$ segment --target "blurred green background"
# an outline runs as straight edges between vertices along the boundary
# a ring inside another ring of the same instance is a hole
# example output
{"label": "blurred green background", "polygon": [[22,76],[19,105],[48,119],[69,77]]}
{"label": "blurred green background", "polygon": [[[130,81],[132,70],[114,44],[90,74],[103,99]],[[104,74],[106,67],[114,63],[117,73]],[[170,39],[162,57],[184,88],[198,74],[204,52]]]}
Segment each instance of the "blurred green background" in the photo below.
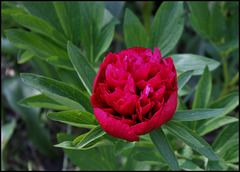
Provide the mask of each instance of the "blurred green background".
{"label": "blurred green background", "polygon": [[[28,30],[16,22],[11,16],[15,14],[27,14],[28,12],[19,1],[1,1],[1,104],[1,162],[2,170],[62,170],[66,169],[66,159],[62,149],[53,148],[53,145],[57,143],[56,133],[69,131],[66,125],[56,122],[47,119],[46,114],[52,110],[37,108],[27,108],[20,106],[17,102],[26,97],[39,94],[39,92],[23,83],[20,77],[20,73],[33,73],[55,78],[60,78],[52,66],[28,53],[23,54],[23,52],[12,45],[6,37],[6,30],[13,28],[20,28]],[[206,13],[203,14],[203,7],[192,4],[191,6],[184,1],[184,17],[185,23],[183,33],[178,44],[171,52],[175,54],[186,53],[197,54],[214,59],[221,63],[220,67],[212,72],[212,86],[211,101],[215,100],[229,94],[238,92],[239,86],[239,5],[237,1],[223,1],[219,2],[206,2],[210,10],[211,14],[208,21],[204,20]],[[125,11],[128,8],[139,18],[148,33],[155,14],[162,2],[160,1],[106,1],[104,3],[105,7],[117,20],[117,24],[115,28],[113,40],[109,48],[104,54],[100,56],[100,61],[94,65],[97,68],[108,52],[118,52],[126,48],[123,30],[123,22]],[[186,86],[182,90],[183,101],[188,107],[192,107],[194,95],[200,76],[193,76]],[[225,127],[223,126],[202,137],[209,143],[212,144],[217,135]],[[239,112],[238,107],[229,114],[238,118]],[[68,170],[75,170],[78,168],[69,162],[67,166]],[[204,26],[210,26],[211,30],[205,30]],[[197,24],[196,17],[200,18]]]}

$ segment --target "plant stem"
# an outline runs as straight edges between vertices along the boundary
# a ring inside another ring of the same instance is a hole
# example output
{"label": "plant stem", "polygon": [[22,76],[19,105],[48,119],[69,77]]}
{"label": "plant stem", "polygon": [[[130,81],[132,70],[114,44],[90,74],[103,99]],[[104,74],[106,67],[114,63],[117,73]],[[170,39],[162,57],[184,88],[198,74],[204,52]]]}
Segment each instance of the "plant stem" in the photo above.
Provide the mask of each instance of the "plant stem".
{"label": "plant stem", "polygon": [[239,170],[239,166],[234,164],[228,163],[227,164],[227,165],[237,170]]}
{"label": "plant stem", "polygon": [[151,1],[142,1],[142,7],[143,23],[145,28],[147,32],[147,34],[148,36],[150,32],[151,20],[151,15],[153,7],[153,3],[155,2]]}
{"label": "plant stem", "polygon": [[239,73],[240,72],[236,73],[231,82],[230,81],[230,86],[234,86],[239,80]]}
{"label": "plant stem", "polygon": [[32,162],[30,161],[28,161],[28,171],[32,171]]}
{"label": "plant stem", "polygon": [[[66,154],[64,153],[63,163],[62,170],[63,171],[67,171],[68,162],[68,158]],[[67,125],[67,134],[71,134],[72,127],[70,126],[72,125]]]}
{"label": "plant stem", "polygon": [[3,161],[4,161],[3,158],[3,149],[1,152],[1,171],[4,171],[5,169]]}
{"label": "plant stem", "polygon": [[114,34],[114,38],[124,43],[125,41],[123,35],[120,34],[116,32]]}
{"label": "plant stem", "polygon": [[220,97],[224,96],[228,91],[229,78],[228,73],[228,68],[226,58],[228,55],[228,53],[223,52],[219,52],[220,56],[221,55],[223,63],[222,66],[223,64],[223,72],[224,82],[224,86],[223,90],[220,95]]}
{"label": "plant stem", "polygon": [[227,87],[229,80],[228,73],[228,69],[226,61],[224,61],[223,64],[223,70],[224,82],[224,86]]}

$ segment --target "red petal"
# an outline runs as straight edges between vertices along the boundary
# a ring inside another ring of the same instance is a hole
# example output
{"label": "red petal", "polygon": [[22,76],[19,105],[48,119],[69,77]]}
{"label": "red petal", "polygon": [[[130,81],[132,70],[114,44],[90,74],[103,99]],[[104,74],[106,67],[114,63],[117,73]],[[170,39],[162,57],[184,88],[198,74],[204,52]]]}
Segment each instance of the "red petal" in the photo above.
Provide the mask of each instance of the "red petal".
{"label": "red petal", "polygon": [[111,117],[108,117],[106,113],[100,109],[98,108],[94,108],[94,113],[100,125],[106,133],[107,133],[112,136],[127,140],[128,141],[132,142],[135,141],[139,141],[139,138],[134,132],[127,124],[122,122],[122,121],[115,119]]}
{"label": "red petal", "polygon": [[170,120],[173,116],[175,112],[177,105],[177,91],[174,91],[168,100],[161,109],[156,112],[149,121],[139,123],[131,127],[137,135],[143,135],[148,133],[155,129],[159,128],[162,125]]}

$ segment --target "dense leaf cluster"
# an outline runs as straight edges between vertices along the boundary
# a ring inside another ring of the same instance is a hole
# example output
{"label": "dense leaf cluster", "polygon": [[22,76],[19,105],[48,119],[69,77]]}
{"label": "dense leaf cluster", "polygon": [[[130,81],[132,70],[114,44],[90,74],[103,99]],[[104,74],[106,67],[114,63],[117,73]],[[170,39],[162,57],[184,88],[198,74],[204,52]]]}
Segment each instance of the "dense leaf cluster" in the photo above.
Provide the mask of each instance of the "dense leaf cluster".
{"label": "dense leaf cluster", "polygon": [[[189,2],[185,4],[189,9],[187,19],[185,15],[184,2],[163,2],[159,7],[148,29],[130,9],[126,9],[124,15],[122,23],[104,6],[104,2],[83,2],[73,1],[39,2],[21,1],[21,8],[14,7],[2,9],[2,14],[6,15],[11,14],[12,20],[17,23],[18,28],[6,30],[6,37],[15,47],[19,48],[18,59],[18,64],[29,63],[32,59],[42,72],[20,74],[23,82],[41,92],[37,95],[26,96],[14,101],[25,107],[34,107],[45,108],[55,110],[47,115],[49,119],[61,122],[75,127],[86,128],[91,130],[78,136],[58,132],[57,138],[59,143],[54,146],[62,148],[71,161],[82,170],[137,170],[141,168],[140,164],[144,163],[146,168],[153,169],[170,170],[237,170],[239,151],[238,143],[239,139],[239,125],[237,116],[229,115],[239,104],[239,95],[238,90],[228,93],[227,88],[234,85],[234,78],[238,79],[239,75],[234,76],[231,83],[227,73],[226,58],[239,47],[238,42],[238,12],[235,8],[239,3],[221,2]],[[151,48],[158,47],[161,51],[163,57],[171,57],[174,62],[178,76],[178,93],[179,103],[178,108],[172,120],[148,134],[140,137],[140,142],[128,142],[112,137],[105,133],[99,125],[94,115],[90,100],[93,88],[93,82],[97,72],[99,64],[112,43],[116,25],[122,25],[126,48],[139,47]],[[185,30],[184,29],[187,24],[192,26],[198,35],[210,42],[222,59],[218,60],[189,52],[185,54],[176,54],[174,50]],[[28,134],[35,146],[46,155],[52,156],[55,152],[51,146],[48,133],[39,125],[40,121],[31,109],[21,107],[17,110],[28,124]],[[213,89],[212,71],[219,68],[223,66],[225,84],[222,95],[212,101],[211,96]],[[13,94],[21,94],[23,90],[15,85],[19,85],[20,81],[11,81],[4,83],[11,88],[4,87],[3,91],[9,102],[14,98]],[[4,134],[2,151],[16,124],[15,119],[1,128]],[[201,137],[225,125],[211,146]],[[195,76],[201,76],[195,88],[188,91],[189,86],[187,83]],[[194,98],[191,105],[186,105],[183,98],[194,94]],[[121,166],[117,163],[120,154]],[[188,17],[190,22],[185,24]],[[176,145],[179,140],[181,145]]]}

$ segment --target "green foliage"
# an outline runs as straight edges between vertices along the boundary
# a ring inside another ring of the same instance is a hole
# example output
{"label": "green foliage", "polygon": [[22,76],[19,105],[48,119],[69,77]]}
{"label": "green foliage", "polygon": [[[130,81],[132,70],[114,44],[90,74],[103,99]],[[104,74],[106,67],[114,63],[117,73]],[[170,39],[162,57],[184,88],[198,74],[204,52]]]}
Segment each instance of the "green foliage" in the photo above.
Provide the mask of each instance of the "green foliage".
{"label": "green foliage", "polygon": [[[69,40],[77,44],[80,42],[81,38],[79,32],[80,30],[81,32],[81,27],[80,8],[78,4],[78,2],[53,2],[53,6],[55,7],[56,13],[63,30],[65,37],[66,35],[67,40]],[[65,44],[64,48],[66,46]]]}
{"label": "green foliage", "polygon": [[34,54],[28,51],[23,51],[25,50],[21,49],[18,54],[18,63],[21,64],[22,64],[31,59],[34,55]]}
{"label": "green foliage", "polygon": [[106,134],[104,130],[100,127],[102,126],[97,126],[90,131],[82,136],[77,137],[73,142],[74,145],[76,145],[76,148],[79,149],[80,149],[89,143],[102,136],[105,134]]}
{"label": "green foliage", "polygon": [[174,120],[187,121],[193,121],[198,120],[211,118],[215,116],[218,116],[220,114],[224,111],[224,108],[214,109],[205,109],[201,108],[203,109],[184,110],[180,110],[176,111],[172,119]]}
{"label": "green foliage", "polygon": [[[77,150],[63,149],[64,151],[68,156],[71,161],[77,166],[83,170],[97,170],[95,169],[102,170],[111,170],[112,168],[102,155],[98,154],[96,149],[84,150]],[[59,133],[57,136],[59,142],[70,141],[74,140],[73,139],[73,137],[68,135],[64,133]]]}
{"label": "green foliage", "polygon": [[175,170],[180,171],[180,168],[175,155],[170,144],[169,143],[163,131],[160,126],[160,128],[156,129],[151,132],[150,133],[151,138],[157,149],[163,158],[164,160],[172,170]]}
{"label": "green foliage", "polygon": [[222,116],[226,115],[235,109],[239,104],[239,94],[237,91],[236,93],[232,93],[220,98],[213,102],[209,105],[209,108],[224,108],[224,112],[223,112],[218,116]]}
{"label": "green foliage", "polygon": [[98,123],[96,119],[93,114],[92,114],[88,112],[82,112],[78,110],[73,110],[75,111],[64,111],[58,112],[48,113],[48,117],[53,120],[61,122],[74,126],[78,127],[91,128],[95,127]]}
{"label": "green foliage", "polygon": [[207,65],[210,71],[211,71],[217,68],[220,64],[218,61],[208,58],[197,55],[191,54],[175,54],[173,55],[168,55],[173,59],[174,63],[174,64],[178,73],[182,73],[187,71],[190,70],[194,70],[193,75],[202,75],[204,70]]}
{"label": "green foliage", "polygon": [[147,33],[144,27],[139,20],[135,15],[135,14],[128,9],[127,9],[125,13],[123,28],[124,26],[124,35],[126,42],[126,44],[127,48],[138,47],[148,47],[148,42]]}
{"label": "green foliage", "polygon": [[37,75],[31,74],[22,74],[21,76],[23,81],[29,85],[33,87],[52,99],[59,103],[69,107],[73,109],[83,110],[87,110],[91,112],[93,111],[90,102],[89,97],[86,96],[82,91],[78,90],[73,87],[62,82],[57,81],[49,78]]}
{"label": "green foliage", "polygon": [[206,108],[211,95],[212,84],[211,77],[208,67],[206,65],[206,69],[205,67],[203,74],[200,79],[195,93],[195,96],[192,109],[201,108]]}
{"label": "green foliage", "polygon": [[180,74],[177,79],[178,85],[178,91],[180,91],[184,85],[188,82],[191,77],[193,73],[193,70],[188,70],[190,71],[187,71],[183,73]]}
{"label": "green foliage", "polygon": [[65,46],[64,42],[66,42],[66,38],[56,29],[50,25],[45,21],[37,17],[29,15],[24,14],[20,15],[18,14],[14,14],[16,15],[12,15],[13,19],[18,23],[25,27],[30,29],[32,31],[46,36],[50,38],[64,48]]}
{"label": "green foliage", "polygon": [[162,163],[163,164],[165,163],[162,157],[157,153],[152,151],[153,152],[148,152],[142,151],[144,152],[137,152],[132,155],[133,159],[135,159],[137,161],[144,163],[154,164],[158,164]]}
{"label": "green foliage", "polygon": [[182,169],[188,171],[205,171],[197,165],[191,161],[184,159],[179,159],[178,162],[181,168]]}
{"label": "green foliage", "polygon": [[16,126],[16,120],[12,120],[10,123],[6,124],[1,127],[1,152],[3,151],[8,141],[11,137],[13,133]]}
{"label": "green foliage", "polygon": [[27,131],[28,137],[30,140],[36,147],[40,151],[45,155],[52,157],[56,156],[56,150],[53,149],[52,144],[50,140],[50,136],[46,129],[42,126],[38,124],[41,123],[39,119],[39,108],[26,108],[19,106],[18,106],[17,102],[21,99],[28,96],[35,94],[33,89],[32,91],[32,89],[28,87],[24,87],[24,85],[22,81],[17,77],[18,78],[13,78],[10,80],[5,81],[3,84],[3,93],[5,96],[9,105],[19,114],[20,114],[23,119],[26,123],[27,127]]}
{"label": "green foliage", "polygon": [[5,171],[4,170],[3,156],[3,152],[5,147],[7,143],[11,137],[13,133],[16,126],[16,120],[13,119],[10,123],[5,124],[2,126],[1,127],[1,170]]}
{"label": "green foliage", "polygon": [[61,104],[57,102],[43,94],[38,94],[40,95],[37,95],[25,98],[18,102],[21,106],[30,107],[32,106],[33,107],[50,108],[56,110],[66,110],[70,108],[66,106],[64,106]]}
{"label": "green foliage", "polygon": [[[73,43],[68,42],[68,50],[69,56],[74,67],[77,72],[78,75],[84,85],[86,89],[90,95],[92,94],[94,78],[95,78],[96,74],[95,70],[93,68],[89,62],[80,51],[77,47],[72,44]],[[84,67],[84,68],[82,67],[83,65]]]}
{"label": "green foliage", "polygon": [[184,25],[183,10],[183,2],[177,1],[179,2],[164,2],[159,8],[156,14],[151,27],[150,34],[149,40],[150,39],[149,45],[150,43],[150,48],[152,49],[157,45],[161,52],[163,57],[169,53],[175,46],[179,40],[182,34]]}
{"label": "green foliage", "polygon": [[[236,14],[235,9],[231,8],[230,9],[228,4],[233,2],[227,2],[224,1],[220,2],[213,2],[210,7],[209,3],[207,2],[188,2],[191,12],[189,15],[190,22],[192,25],[194,29],[199,35],[211,40],[214,44],[218,45],[222,44],[223,45],[233,40],[238,40],[238,32],[236,31],[239,27],[235,17]],[[234,21],[230,26],[231,27],[228,27],[229,21],[232,21],[230,20]],[[229,44],[228,48],[231,49],[231,45]],[[235,28],[231,28],[233,27],[231,25],[235,25]],[[233,6],[236,5],[240,5],[238,4],[233,4]],[[222,50],[218,48],[220,51]],[[233,33],[228,33],[231,32]]]}
{"label": "green foliage", "polygon": [[[239,170],[239,131],[238,114],[235,109],[239,104],[238,82],[239,78],[238,67],[228,69],[231,63],[236,65],[238,61],[239,41],[239,17],[238,2],[227,1],[215,2],[161,2],[154,15],[153,12],[154,2],[135,2],[131,3],[117,2],[117,6],[110,2],[54,1],[43,2],[23,1],[19,2],[3,2],[1,12],[4,31],[7,38],[1,37],[2,53],[17,57],[17,63],[23,65],[30,65],[36,70],[31,73],[22,73],[21,78],[23,82],[41,92],[34,92],[17,78],[3,82],[3,93],[10,107],[26,122],[28,138],[39,151],[45,155],[56,158],[55,148],[62,148],[70,161],[82,170],[179,170],[192,171],[215,170]],[[161,127],[141,137],[139,142],[130,142],[110,136],[101,127],[93,114],[93,110],[90,100],[93,90],[93,83],[104,54],[107,50],[116,52],[125,48],[142,47],[153,49],[158,46],[163,58],[172,57],[178,75],[177,79],[178,87],[178,108],[172,119]],[[43,126],[39,116],[40,108],[50,109],[47,115],[49,119],[60,122],[64,125],[76,127],[75,136],[71,132],[57,134],[58,143],[54,143],[53,149],[49,133]],[[2,153],[16,126],[16,121],[14,118],[11,123],[2,125],[2,135],[7,136],[2,138]],[[213,141],[212,147],[205,140],[205,135],[217,130],[219,134]],[[131,6],[131,4],[137,4],[141,6],[143,16],[139,16],[138,6]],[[198,35],[189,34],[188,29],[193,29]],[[188,17],[184,17],[185,12]],[[121,25],[115,28],[117,24]]]}
{"label": "green foliage", "polygon": [[192,26],[198,34],[204,37],[207,37],[209,26],[210,15],[209,12],[208,7],[208,3],[206,2],[190,2],[189,0],[188,4],[190,9],[192,13],[189,14],[189,18],[192,25]]}
{"label": "green foliage", "polygon": [[197,129],[197,133],[202,136],[203,135],[204,135],[227,124],[232,123],[238,121],[238,119],[234,117],[227,116],[223,116],[223,117],[214,118],[209,120],[203,124]]}
{"label": "green foliage", "polygon": [[16,29],[11,29],[7,31],[7,37],[13,45],[17,46],[19,48],[25,49],[31,52],[37,56],[42,59],[44,59],[51,56],[58,56],[62,58],[66,58],[67,56],[66,52],[62,50],[63,49],[55,45],[51,42],[43,37],[34,33]]}
{"label": "green foliage", "polygon": [[142,47],[154,49],[154,47],[158,47],[160,49],[162,56],[166,55],[172,50],[179,40],[182,34],[183,30],[184,23],[183,14],[183,2],[164,2],[159,8],[156,14],[151,27],[149,36],[147,32],[137,17],[128,9],[126,10],[125,14],[123,28],[124,26],[124,35],[126,42],[127,48],[138,47]]}
{"label": "green foliage", "polygon": [[186,126],[176,122],[170,121],[172,122],[169,122],[164,125],[173,135],[177,137],[185,143],[187,144],[194,149],[208,158],[212,160],[218,160],[218,158],[213,151],[210,145]]}
{"label": "green foliage", "polygon": [[135,146],[135,142],[128,142],[124,140],[120,140],[120,139],[115,143],[114,148],[114,155],[118,155],[122,153],[122,151],[133,147]]}

